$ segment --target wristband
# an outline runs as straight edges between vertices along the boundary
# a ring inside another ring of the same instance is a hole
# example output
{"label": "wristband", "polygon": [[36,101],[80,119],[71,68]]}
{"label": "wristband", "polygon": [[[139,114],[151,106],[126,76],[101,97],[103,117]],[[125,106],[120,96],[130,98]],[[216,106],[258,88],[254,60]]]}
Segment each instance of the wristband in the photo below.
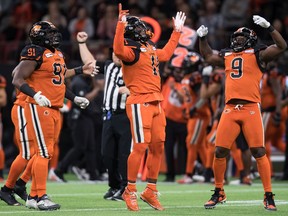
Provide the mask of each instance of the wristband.
{"label": "wristband", "polygon": [[25,83],[21,85],[19,89],[20,91],[33,98],[33,96],[37,93],[26,83]]}
{"label": "wristband", "polygon": [[75,75],[83,74],[83,67],[81,66],[74,68],[75,72]]}
{"label": "wristband", "polygon": [[271,24],[268,28],[268,30],[270,33],[274,31],[275,30],[273,26]]}
{"label": "wristband", "polygon": [[206,40],[206,36],[202,36],[204,37],[200,37],[201,42],[202,41]]}
{"label": "wristband", "polygon": [[71,90],[66,87],[65,95],[65,99],[66,98],[73,102],[75,97],[76,97],[76,96]]}
{"label": "wristband", "polygon": [[87,42],[85,42],[78,42],[78,44],[83,44]]}

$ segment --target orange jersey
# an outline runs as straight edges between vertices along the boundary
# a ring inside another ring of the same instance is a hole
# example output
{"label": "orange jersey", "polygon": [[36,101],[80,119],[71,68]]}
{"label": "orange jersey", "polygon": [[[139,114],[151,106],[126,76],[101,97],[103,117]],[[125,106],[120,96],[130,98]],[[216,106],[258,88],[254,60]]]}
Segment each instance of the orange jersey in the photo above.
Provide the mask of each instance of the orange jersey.
{"label": "orange jersey", "polygon": [[[37,62],[37,66],[32,74],[26,80],[29,86],[34,89],[35,92],[41,91],[43,95],[45,95],[51,102],[51,106],[59,108],[63,106],[63,102],[66,88],[64,82],[64,78],[66,70],[66,67],[63,55],[58,49],[53,52],[46,48],[31,44],[26,46],[21,53],[21,60],[33,60]],[[27,97],[27,102],[36,104],[35,100],[31,97]]]}
{"label": "orange jersey", "polygon": [[226,96],[225,100],[226,104],[230,99],[241,99],[253,102],[259,103],[261,102],[260,89],[260,82],[263,75],[262,70],[258,64],[256,54],[258,50],[250,48],[245,50],[241,52],[236,53],[231,51],[232,50],[225,51],[224,55],[225,63],[225,74],[226,78],[225,87],[225,96]]}
{"label": "orange jersey", "polygon": [[139,43],[135,41],[129,40],[124,40],[124,31],[125,23],[118,22],[115,35],[113,48],[115,53],[118,58],[122,60],[122,65],[123,77],[125,84],[130,91],[130,95],[127,100],[126,104],[133,104],[147,102],[158,101],[162,101],[163,97],[161,93],[161,80],[159,72],[159,62],[164,61],[168,61],[173,54],[178,42],[180,36],[180,32],[173,32],[170,39],[166,45],[163,49],[157,49],[151,40],[145,43]]}
{"label": "orange jersey", "polygon": [[20,105],[18,106],[24,107],[26,102],[26,100],[28,96],[22,92],[17,89],[16,90],[16,100],[14,102],[15,105]]}
{"label": "orange jersey", "polygon": [[[187,93],[189,93],[189,88],[188,90],[187,86],[182,83],[176,82],[175,81],[173,77],[169,77],[164,84],[162,88],[162,93],[164,97],[164,99],[161,104],[163,109],[165,112],[165,116],[170,119],[176,122],[186,123],[187,119],[184,118],[183,111],[184,111],[186,107],[184,101],[186,97]],[[174,89],[176,90],[172,90],[170,86],[170,82],[174,82]],[[180,100],[178,94],[180,94],[181,99]],[[175,92],[177,91],[178,93]]]}

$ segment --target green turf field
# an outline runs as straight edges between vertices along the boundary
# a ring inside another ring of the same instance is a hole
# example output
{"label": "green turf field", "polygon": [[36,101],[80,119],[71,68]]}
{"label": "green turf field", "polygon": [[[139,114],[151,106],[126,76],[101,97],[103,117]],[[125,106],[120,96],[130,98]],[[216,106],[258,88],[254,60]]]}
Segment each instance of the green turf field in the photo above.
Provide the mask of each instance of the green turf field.
{"label": "green turf field", "polygon": [[[28,209],[23,206],[9,206],[0,200],[0,215],[30,215],[28,216],[45,215],[77,216],[100,215],[98,216],[123,215],[173,215],[189,215],[200,216],[204,215],[221,216],[239,215],[244,216],[248,215],[255,216],[275,215],[288,216],[288,181],[273,181],[273,191],[276,195],[275,199],[278,210],[277,212],[269,212],[264,209],[262,204],[263,194],[262,186],[258,180],[251,186],[230,185],[225,187],[225,191],[227,196],[227,203],[218,205],[214,210],[206,210],[203,206],[204,202],[209,199],[212,193],[213,185],[207,184],[196,183],[188,185],[180,185],[176,183],[165,183],[159,182],[158,189],[161,193],[160,201],[165,208],[163,212],[156,211],[139,199],[138,203],[140,208],[140,212],[130,212],[127,210],[124,202],[109,201],[102,198],[107,189],[107,182],[93,183],[85,183],[77,180],[70,176],[71,181],[67,183],[62,183],[48,182],[47,191],[54,201],[61,204],[61,209],[56,211],[46,212],[42,212]],[[139,181],[138,186],[138,191],[140,192],[145,188],[145,183]]]}

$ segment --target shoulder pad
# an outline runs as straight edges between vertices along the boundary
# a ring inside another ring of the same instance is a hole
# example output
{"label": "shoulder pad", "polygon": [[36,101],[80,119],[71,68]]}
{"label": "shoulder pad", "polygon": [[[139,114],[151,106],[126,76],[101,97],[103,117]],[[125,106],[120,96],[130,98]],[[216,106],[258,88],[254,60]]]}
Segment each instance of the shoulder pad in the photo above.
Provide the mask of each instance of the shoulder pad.
{"label": "shoulder pad", "polygon": [[130,39],[125,38],[124,45],[126,46],[130,46],[131,48],[140,49],[141,45],[140,43]]}
{"label": "shoulder pad", "polygon": [[6,86],[6,80],[4,76],[0,75],[0,88],[5,88]]}
{"label": "shoulder pad", "polygon": [[25,60],[32,60],[39,61],[41,59],[44,52],[46,48],[32,44],[30,44],[26,46],[22,49],[20,56],[20,61]]}
{"label": "shoulder pad", "polygon": [[258,44],[260,45],[256,45],[254,48],[254,52],[258,52],[267,48],[267,45],[263,44]]}
{"label": "shoulder pad", "polygon": [[219,56],[224,57],[226,52],[232,52],[234,51],[230,48],[224,48],[226,49],[221,49],[219,53]]}

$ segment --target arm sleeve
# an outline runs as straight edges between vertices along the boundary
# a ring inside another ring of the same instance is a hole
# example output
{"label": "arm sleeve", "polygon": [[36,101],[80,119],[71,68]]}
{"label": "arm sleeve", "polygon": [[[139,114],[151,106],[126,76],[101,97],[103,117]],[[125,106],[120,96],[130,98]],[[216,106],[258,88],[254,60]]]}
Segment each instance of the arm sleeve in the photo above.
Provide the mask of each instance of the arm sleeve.
{"label": "arm sleeve", "polygon": [[117,24],[116,31],[113,44],[113,50],[116,56],[120,59],[127,62],[130,62],[134,61],[135,57],[134,51],[133,51],[132,47],[128,47],[124,45],[124,31],[125,23],[119,22]]}
{"label": "arm sleeve", "polygon": [[173,31],[169,40],[165,46],[161,49],[157,49],[157,54],[160,62],[161,61],[168,61],[171,57],[178,44],[179,39],[181,34],[180,32]]}

